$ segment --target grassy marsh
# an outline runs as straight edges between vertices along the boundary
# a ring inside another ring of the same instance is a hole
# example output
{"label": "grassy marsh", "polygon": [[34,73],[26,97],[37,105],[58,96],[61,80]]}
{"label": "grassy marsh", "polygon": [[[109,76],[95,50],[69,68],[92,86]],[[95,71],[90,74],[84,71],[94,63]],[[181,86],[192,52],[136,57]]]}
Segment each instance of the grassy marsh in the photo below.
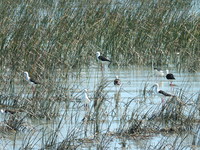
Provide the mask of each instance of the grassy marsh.
{"label": "grassy marsh", "polygon": [[144,65],[167,65],[170,63],[176,64],[180,67],[192,71],[198,70],[199,44],[199,15],[191,12],[192,6],[192,1],[185,2],[176,0],[159,2],[153,1],[150,3],[144,0],[138,1],[127,1],[122,2],[112,1],[92,2],[88,1],[78,2],[54,1],[50,2],[22,2],[18,1],[12,2],[2,2],[1,9],[1,47],[1,63],[2,67],[10,67],[14,70],[18,71],[22,69],[38,73],[64,67],[69,69],[78,68],[83,65],[91,63],[97,50],[110,57],[113,61],[113,65],[118,65],[120,66],[137,64]]}
{"label": "grassy marsh", "polygon": [[[187,96],[187,90],[183,88],[174,92],[179,97],[168,99],[165,107],[159,106],[145,109],[145,102],[149,100],[147,89],[148,84],[146,82],[139,99],[144,103],[136,103],[139,97],[128,98],[126,103],[118,104],[121,90],[116,96],[115,107],[113,107],[113,100],[106,89],[110,83],[102,73],[98,82],[90,92],[93,102],[89,110],[85,112],[82,102],[80,102],[82,89],[81,85],[81,73],[82,67],[94,67],[96,50],[112,59],[112,67],[119,67],[135,65],[146,66],[173,66],[180,71],[199,72],[199,51],[200,23],[199,14],[192,13],[192,0],[186,1],[182,0],[150,1],[143,0],[107,1],[69,1],[12,1],[0,1],[0,63],[1,67],[0,72],[0,109],[7,111],[0,126],[2,139],[14,135],[23,134],[23,139],[18,146],[22,149],[34,148],[49,149],[77,149],[89,146],[98,149],[109,149],[109,145],[115,137],[121,138],[146,139],[159,134],[178,134],[171,145],[161,140],[157,145],[147,145],[145,149],[158,149],[168,147],[178,149],[183,148],[182,143],[191,132],[195,133],[191,145],[198,145],[199,123],[199,97]],[[31,86],[24,82],[22,71],[27,71],[34,77],[42,82],[33,93]],[[119,123],[116,118],[120,107],[124,107]],[[116,131],[112,131],[112,124],[118,122]],[[14,150],[17,139],[11,144]],[[7,143],[4,143],[2,149],[7,148]],[[179,141],[181,134],[186,135]],[[133,103],[139,107],[132,108]],[[127,145],[122,142],[122,147]],[[88,86],[91,79],[88,79]]]}

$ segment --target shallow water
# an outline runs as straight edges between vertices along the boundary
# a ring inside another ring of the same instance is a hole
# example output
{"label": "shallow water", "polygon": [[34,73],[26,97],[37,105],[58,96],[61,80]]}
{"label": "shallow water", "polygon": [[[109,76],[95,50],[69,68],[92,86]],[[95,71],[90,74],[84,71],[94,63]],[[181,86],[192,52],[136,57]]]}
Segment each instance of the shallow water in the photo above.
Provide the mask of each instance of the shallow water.
{"label": "shallow water", "polygon": [[[161,97],[155,94],[148,92],[153,84],[157,82],[160,86],[160,89],[173,94],[177,94],[181,89],[185,89],[187,97],[191,98],[191,101],[198,96],[200,83],[199,82],[200,73],[193,74],[187,73],[178,73],[174,68],[168,68],[174,75],[176,79],[173,83],[177,86],[169,86],[169,81],[167,81],[165,77],[156,77],[152,68],[147,67],[135,66],[127,68],[116,68],[112,67],[108,68],[106,64],[103,69],[96,64],[89,67],[86,67],[81,70],[72,72],[68,79],[63,79],[63,83],[74,85],[72,99],[69,103],[61,102],[60,116],[55,123],[55,121],[50,121],[34,119],[27,120],[34,130],[26,132],[18,133],[15,138],[15,133],[6,135],[2,133],[0,141],[2,143],[1,148],[4,149],[19,149],[26,140],[26,143],[29,136],[32,142],[30,147],[38,148],[42,145],[42,141],[38,139],[45,133],[47,139],[49,138],[47,133],[52,133],[58,125],[63,115],[64,116],[58,136],[57,141],[59,142],[66,138],[71,132],[75,132],[77,141],[81,139],[93,139],[95,136],[95,127],[93,119],[87,123],[82,120],[87,117],[89,111],[93,112],[94,91],[95,91],[102,80],[108,83],[107,87],[104,89],[106,100],[101,107],[99,125],[100,134],[98,138],[101,142],[94,141],[82,144],[79,148],[82,149],[97,149],[98,146],[103,141],[108,142],[107,149],[148,149],[149,146],[154,146],[163,141],[167,143],[173,142],[178,136],[178,141],[183,140],[186,135],[168,134],[156,134],[147,138],[127,138],[123,137],[119,138],[111,135],[107,136],[101,136],[106,133],[115,133],[120,128],[120,122],[125,110],[127,103],[131,102],[127,110],[127,114],[123,117],[129,120],[131,115],[134,111],[141,115],[146,113],[150,109],[154,112],[161,107]],[[84,102],[81,101],[83,88],[88,90],[88,95],[91,101],[88,111],[84,107]],[[193,138],[192,134],[189,134],[181,145],[191,145]],[[112,82],[117,74],[122,83],[121,87],[115,87]],[[8,115],[1,113],[0,116],[2,122]],[[144,95],[143,91],[146,84],[147,86],[147,93]],[[23,96],[31,96],[31,94],[24,91]],[[58,79],[58,83],[60,83],[60,79]],[[66,93],[71,94],[67,90]],[[22,89],[25,86],[21,86]],[[66,112],[66,107],[68,108]],[[165,98],[166,102],[167,98]]]}

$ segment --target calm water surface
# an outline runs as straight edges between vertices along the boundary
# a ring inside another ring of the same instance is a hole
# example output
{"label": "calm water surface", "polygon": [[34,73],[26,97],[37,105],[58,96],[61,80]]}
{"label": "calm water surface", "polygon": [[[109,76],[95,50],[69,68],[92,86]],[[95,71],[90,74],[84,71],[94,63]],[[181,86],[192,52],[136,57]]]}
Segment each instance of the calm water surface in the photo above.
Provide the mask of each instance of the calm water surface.
{"label": "calm water surface", "polygon": [[[99,129],[103,135],[103,133],[113,133],[119,130],[120,124],[120,120],[124,114],[127,103],[131,102],[125,117],[128,120],[131,115],[134,111],[142,116],[144,114],[151,109],[155,112],[161,105],[161,97],[148,92],[154,83],[158,83],[161,89],[167,92],[175,94],[179,93],[181,89],[186,90],[185,95],[192,100],[198,96],[200,84],[199,79],[200,73],[178,73],[174,68],[168,68],[174,75],[176,79],[173,83],[177,86],[171,87],[165,77],[156,77],[152,68],[147,67],[135,66],[127,68],[116,68],[104,66],[102,70],[100,66],[93,65],[88,68],[83,68],[82,70],[72,72],[66,83],[70,84],[74,86],[74,92],[66,91],[67,94],[73,93],[72,95],[73,99],[67,104],[63,102],[63,106],[60,112],[60,117],[57,122],[59,122],[65,112],[67,105],[68,107],[67,114],[63,120],[61,126],[61,131],[59,131],[58,142],[63,140],[69,134],[73,131],[77,133],[77,139],[89,139],[94,137],[94,123],[86,123],[82,120],[90,111],[93,112],[93,108],[94,92],[102,81],[106,81],[107,85],[104,90],[106,99],[102,106],[101,116],[99,124]],[[144,139],[140,138],[136,139],[126,138],[118,138],[115,136],[107,136],[107,138],[100,136],[99,139],[103,139],[108,142],[107,148],[112,149],[146,149],[150,145],[154,146],[162,142],[169,143],[174,141],[178,137],[178,142],[184,139],[186,135],[166,134],[157,134]],[[19,149],[28,133],[32,135],[30,139],[33,141],[34,148],[42,146],[42,142],[38,142],[41,134],[41,129],[46,129],[45,133],[53,131],[58,124],[54,122],[43,120],[28,120],[34,129],[34,132],[27,132],[19,134],[15,137],[13,134],[7,135],[2,134],[0,141],[2,149]],[[91,101],[88,111],[84,107],[84,102],[81,101],[83,89],[88,89],[88,95]],[[82,144],[81,149],[97,149],[97,143],[99,142],[89,142],[85,144]],[[193,134],[187,136],[182,145],[191,145],[193,138]],[[113,84],[116,75],[119,77],[122,83],[121,87],[116,88]],[[0,114],[0,118],[2,122],[6,118],[6,114]],[[143,90],[146,85],[147,92],[144,99],[144,96]],[[125,142],[125,148],[121,145]],[[16,137],[16,143],[13,142]],[[110,142],[109,139],[113,139]]]}

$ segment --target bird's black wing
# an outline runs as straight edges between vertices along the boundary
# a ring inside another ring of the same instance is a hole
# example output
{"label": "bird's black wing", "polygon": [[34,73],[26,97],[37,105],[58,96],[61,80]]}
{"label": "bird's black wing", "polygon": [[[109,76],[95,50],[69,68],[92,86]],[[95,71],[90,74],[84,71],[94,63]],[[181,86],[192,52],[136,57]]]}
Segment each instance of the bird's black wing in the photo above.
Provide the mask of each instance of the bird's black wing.
{"label": "bird's black wing", "polygon": [[35,84],[40,84],[40,83],[32,79],[30,79],[30,82],[33,82]]}
{"label": "bird's black wing", "polygon": [[160,90],[158,93],[160,93],[164,95],[165,96],[174,96],[170,94],[165,92],[165,91]]}
{"label": "bird's black wing", "polygon": [[98,58],[102,61],[107,61],[112,62],[103,56],[99,56]]}
{"label": "bird's black wing", "polygon": [[15,114],[16,112],[17,111],[5,109],[5,113]]}
{"label": "bird's black wing", "polygon": [[170,73],[166,75],[166,78],[169,79],[175,79],[174,75]]}
{"label": "bird's black wing", "polygon": [[120,85],[121,83],[119,79],[115,79],[114,81],[114,85]]}

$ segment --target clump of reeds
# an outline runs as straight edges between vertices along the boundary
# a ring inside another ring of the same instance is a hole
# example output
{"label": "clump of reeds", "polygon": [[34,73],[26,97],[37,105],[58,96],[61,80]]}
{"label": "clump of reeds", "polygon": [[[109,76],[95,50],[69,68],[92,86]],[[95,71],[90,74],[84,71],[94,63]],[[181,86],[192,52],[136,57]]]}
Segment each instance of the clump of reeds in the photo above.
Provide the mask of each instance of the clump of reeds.
{"label": "clump of reeds", "polygon": [[107,83],[106,79],[102,78],[100,82],[98,83],[100,83],[95,91],[94,96],[94,105],[93,103],[94,108],[95,122],[95,134],[98,133],[99,133],[100,118],[99,118],[101,113],[99,112],[102,112],[101,108],[103,104],[104,102],[105,104],[107,94],[104,91],[105,87],[109,86],[108,85],[108,81]]}
{"label": "clump of reeds", "polygon": [[[164,104],[162,103],[160,106],[149,108],[149,110],[143,109],[142,103],[137,103],[141,105],[137,108],[132,109],[131,113],[129,109],[131,105],[131,103],[134,103],[137,98],[132,99],[126,106],[127,107],[124,111],[120,124],[118,131],[118,135],[126,136],[130,136],[134,138],[142,137],[143,138],[147,138],[156,134],[163,133],[175,133],[179,134],[186,133],[190,133],[196,125],[196,124],[199,120],[198,119],[199,114],[198,112],[199,96],[195,99],[197,100],[185,96],[187,91],[186,88],[177,89],[175,92],[177,96],[173,96],[168,98]],[[148,99],[148,96],[144,97],[141,98]],[[146,87],[144,90],[146,91]]]}
{"label": "clump of reeds", "polygon": [[11,111],[5,110],[4,115],[6,115],[5,119],[4,120],[1,124],[1,132],[6,134],[9,133],[13,132],[14,133],[23,132],[27,132],[33,130],[34,130],[33,126],[28,123],[27,120],[26,115],[23,114],[23,113]]}
{"label": "clump of reeds", "polygon": [[109,82],[104,78],[102,78],[99,83],[100,83],[95,91],[94,96],[94,107],[97,112],[98,112],[100,108],[103,103],[104,100],[105,102],[106,98],[106,93],[104,93],[104,89],[107,87]]}
{"label": "clump of reeds", "polygon": [[[176,0],[172,2],[170,1],[160,2],[154,1],[150,3],[146,1],[140,2],[135,2],[128,0],[120,4],[113,1],[105,2],[94,2],[90,3],[86,2],[68,2],[64,3],[60,1],[55,3],[53,1],[43,7],[43,2],[31,3],[33,2],[13,2],[4,3],[2,8],[1,23],[2,28],[0,45],[1,45],[1,61],[2,66],[18,71],[24,69],[40,73],[47,70],[53,70],[56,68],[65,68],[70,71],[73,68],[78,68],[95,60],[94,56],[97,49],[105,54],[110,56],[114,65],[130,65],[134,64],[151,65],[152,63],[156,65],[166,65],[170,63],[175,64],[183,69],[194,71],[198,70],[198,58],[200,53],[198,53],[198,40],[199,30],[198,26],[199,20],[198,16],[191,13],[192,1],[182,2]],[[10,13],[7,13],[3,10],[10,10]]]}
{"label": "clump of reeds", "polygon": [[[18,113],[24,113],[26,117],[54,119],[59,116],[61,106],[61,102],[67,103],[71,97],[65,93],[70,93],[66,80],[72,69],[77,68],[81,69],[82,65],[87,65],[94,62],[96,50],[101,51],[104,55],[108,55],[112,60],[112,65],[124,66],[136,64],[145,65],[162,65],[175,64],[180,69],[194,72],[199,69],[199,58],[200,54],[199,50],[199,16],[191,14],[191,8],[192,0],[186,1],[175,0],[173,1],[147,1],[137,2],[129,0],[119,3],[112,1],[77,2],[49,1],[13,1],[9,0],[1,3],[0,8],[0,22],[1,28],[0,39],[0,63],[1,95],[0,103],[5,109],[14,110]],[[198,107],[195,103],[189,114],[185,116],[185,100],[183,105],[179,103],[179,99],[172,98],[159,113],[160,121],[159,123],[154,120],[148,120],[149,113],[141,117],[136,111],[129,116],[128,108],[133,100],[127,104],[121,120],[119,131],[134,134],[139,134],[162,129],[160,122],[167,119],[167,125],[180,124],[184,127],[188,119],[195,118]],[[99,128],[101,117],[101,111],[107,95],[104,89],[107,85],[103,79],[95,91],[94,97],[95,125],[94,134],[101,132]],[[79,132],[70,133],[62,143],[58,146],[57,135],[61,127],[59,123],[55,131],[51,132],[50,137],[51,141],[46,140],[43,147],[73,148],[73,140]],[[44,81],[41,86],[37,87],[34,93],[24,87],[15,86],[22,83],[19,74],[24,71],[26,71]],[[21,123],[25,120],[15,118],[10,122],[5,123],[15,130],[19,130]],[[28,148],[32,143],[29,139],[25,139],[26,142],[23,148]],[[193,122],[189,122],[188,125],[192,126]],[[104,138],[100,138],[103,144],[104,139],[108,143]],[[151,113],[152,109],[147,112]],[[146,127],[150,125],[150,129]],[[155,129],[155,125],[159,128]]]}

